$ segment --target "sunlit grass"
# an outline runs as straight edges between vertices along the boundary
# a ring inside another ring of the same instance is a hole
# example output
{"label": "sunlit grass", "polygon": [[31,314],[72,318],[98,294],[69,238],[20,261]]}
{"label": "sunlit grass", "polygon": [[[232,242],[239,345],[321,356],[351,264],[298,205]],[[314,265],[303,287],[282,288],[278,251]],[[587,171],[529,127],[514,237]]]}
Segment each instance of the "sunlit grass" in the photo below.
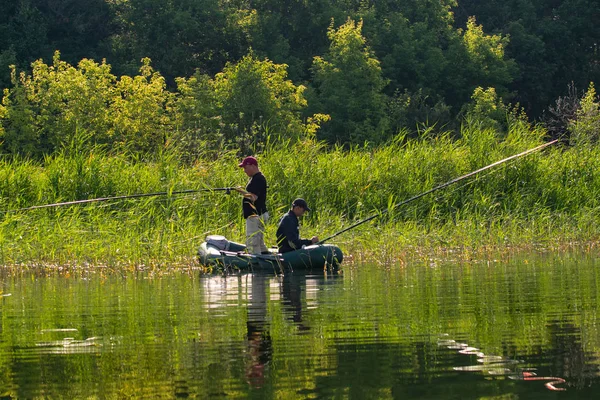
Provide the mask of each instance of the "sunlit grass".
{"label": "sunlit grass", "polygon": [[[396,209],[394,204],[469,172],[542,143],[543,130],[515,125],[502,139],[493,131],[477,131],[469,126],[463,127],[461,140],[452,139],[447,135],[407,141],[401,135],[393,142],[378,148],[331,149],[312,141],[272,146],[258,156],[261,168],[269,181],[269,205],[271,220],[267,227],[267,245],[274,246],[277,221],[296,197],[304,197],[314,211],[303,221],[302,235],[325,237],[383,210],[387,213],[333,239],[345,251],[347,264],[374,262],[387,266],[402,264],[411,259],[434,260],[441,258],[465,260],[506,255],[519,250],[562,250],[577,246],[593,248],[600,235],[597,222],[600,216],[600,149],[554,147],[496,168],[477,177],[436,192]],[[0,205],[3,212],[0,221],[0,264],[19,268],[46,266],[103,266],[119,269],[161,269],[197,266],[195,250],[208,234],[220,234],[239,242],[245,241],[239,195],[221,192],[205,192],[188,195],[169,195],[24,211],[13,211],[30,206],[97,197],[237,186],[244,186],[248,177],[237,166],[238,158],[231,152],[214,159],[204,159],[191,166],[181,164],[175,154],[167,152],[150,160],[134,160],[126,156],[109,156],[99,149],[83,152],[64,150],[40,163],[25,160],[0,160]]]}

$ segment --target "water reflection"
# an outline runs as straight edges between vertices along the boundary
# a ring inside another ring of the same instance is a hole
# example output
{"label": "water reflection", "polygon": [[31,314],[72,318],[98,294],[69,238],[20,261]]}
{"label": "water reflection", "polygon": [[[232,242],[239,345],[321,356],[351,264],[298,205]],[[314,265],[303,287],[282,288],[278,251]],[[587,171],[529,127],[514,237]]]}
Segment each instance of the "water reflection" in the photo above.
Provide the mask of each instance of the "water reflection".
{"label": "water reflection", "polygon": [[71,337],[70,337],[48,342],[40,342],[36,343],[37,352],[49,354],[63,354],[86,353],[96,352],[100,350],[98,347],[102,345],[98,342],[100,338],[94,337],[88,338],[84,340],[77,340]]}
{"label": "water reflection", "polygon": [[[256,389],[262,388],[269,379],[270,365],[274,356],[271,321],[280,311],[287,321],[295,327],[295,334],[300,335],[308,334],[312,328],[304,320],[304,314],[311,309],[317,309],[319,305],[318,295],[325,278],[331,281],[340,276],[339,273],[324,272],[324,277],[304,272],[290,272],[283,275],[263,272],[238,275],[231,275],[203,278],[205,307],[211,310],[214,316],[222,315],[217,310],[239,305],[245,305],[246,311],[246,347],[245,378],[250,387]],[[279,312],[277,306],[281,307]]]}
{"label": "water reflection", "polygon": [[475,347],[470,346],[465,343],[459,343],[452,339],[444,338],[438,340],[438,346],[444,346],[449,349],[453,349],[457,350],[459,354],[476,356],[477,364],[464,366],[452,367],[456,371],[480,372],[485,375],[496,377],[505,376],[513,380],[534,381],[544,381],[546,388],[552,391],[565,391],[566,388],[557,386],[567,382],[563,378],[551,376],[538,376],[533,367],[527,368],[522,366],[522,361],[517,360],[502,356],[485,354]]}
{"label": "water reflection", "polygon": [[578,389],[582,389],[589,386],[593,383],[593,379],[600,376],[600,360],[597,353],[595,354],[585,350],[584,345],[589,339],[581,328],[563,320],[553,320],[548,322],[548,331],[550,335],[550,347],[551,351],[548,357],[548,368],[559,373],[567,379],[570,386]]}
{"label": "water reflection", "polygon": [[272,358],[272,347],[270,329],[267,318],[268,296],[267,289],[269,285],[270,276],[262,274],[255,274],[251,276],[251,284],[250,297],[247,307],[247,330],[248,352],[248,364],[246,370],[246,377],[250,385],[256,388],[261,388],[264,384],[268,365]]}
{"label": "water reflection", "polygon": [[[163,398],[184,397],[207,398],[293,398],[462,399],[503,398],[541,399],[556,395],[566,398],[600,398],[600,309],[600,272],[593,258],[560,259],[530,258],[525,262],[514,261],[496,264],[451,264],[391,266],[363,265],[335,274],[296,273],[208,276],[186,273],[156,276],[137,274],[84,279],[36,275],[0,276],[0,292],[13,295],[0,298],[0,398]],[[562,378],[566,382],[552,386],[568,390],[551,394],[543,377]]]}

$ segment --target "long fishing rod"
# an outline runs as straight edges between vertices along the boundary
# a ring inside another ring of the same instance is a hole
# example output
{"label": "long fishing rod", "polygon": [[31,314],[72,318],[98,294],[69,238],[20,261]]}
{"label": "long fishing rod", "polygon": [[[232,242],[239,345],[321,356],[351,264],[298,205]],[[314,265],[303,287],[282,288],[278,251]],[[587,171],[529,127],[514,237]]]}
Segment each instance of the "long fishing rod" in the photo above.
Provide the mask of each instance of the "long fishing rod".
{"label": "long fishing rod", "polygon": [[126,195],[107,197],[88,199],[40,205],[17,209],[3,211],[6,213],[24,211],[46,208],[89,203],[107,201],[119,200],[137,198],[167,195],[174,195],[194,193],[220,191],[224,191],[229,195],[231,191],[236,189],[232,187],[225,187],[223,188],[191,189],[187,190],[167,192],[160,192]]}
{"label": "long fishing rod", "polygon": [[[536,147],[498,161],[459,177],[458,177],[438,186],[414,196],[394,205],[391,209],[394,209],[411,202],[431,193],[444,188],[489,169],[517,158],[533,153],[558,142],[558,139],[554,140]],[[390,209],[387,209],[380,212],[358,222],[316,243],[317,245],[325,242],[335,237],[352,229],[376,218],[377,217],[387,213]]]}

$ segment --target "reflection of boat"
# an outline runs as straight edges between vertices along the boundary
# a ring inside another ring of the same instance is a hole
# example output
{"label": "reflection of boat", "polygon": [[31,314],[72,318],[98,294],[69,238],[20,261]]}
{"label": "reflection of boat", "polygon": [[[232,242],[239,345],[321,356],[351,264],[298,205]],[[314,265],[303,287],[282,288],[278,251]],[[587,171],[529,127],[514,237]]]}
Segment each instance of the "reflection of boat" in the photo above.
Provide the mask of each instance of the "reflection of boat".
{"label": "reflection of boat", "polygon": [[65,338],[60,340],[45,342],[39,342],[35,344],[37,351],[43,354],[70,354],[91,353],[99,351],[99,346],[103,346],[97,341],[101,338],[96,337],[92,337],[84,340],[77,340],[73,338]]}
{"label": "reflection of boat", "polygon": [[342,262],[343,254],[338,246],[327,244],[306,246],[298,250],[281,254],[277,253],[275,249],[271,249],[269,254],[252,255],[245,252],[246,245],[230,241],[222,236],[208,236],[206,241],[199,246],[198,257],[201,264],[208,267],[243,270],[263,270],[296,269],[300,270],[323,269],[326,265],[337,266]]}

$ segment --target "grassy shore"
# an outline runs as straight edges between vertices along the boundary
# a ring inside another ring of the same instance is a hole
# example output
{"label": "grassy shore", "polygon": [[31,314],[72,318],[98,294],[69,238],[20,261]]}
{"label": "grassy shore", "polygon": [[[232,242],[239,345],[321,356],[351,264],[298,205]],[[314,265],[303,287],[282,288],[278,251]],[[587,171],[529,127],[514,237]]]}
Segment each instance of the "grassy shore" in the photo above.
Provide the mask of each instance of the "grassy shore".
{"label": "grassy shore", "polygon": [[[593,250],[600,236],[600,152],[598,148],[553,146],[539,153],[519,159],[395,209],[391,205],[476,169],[542,143],[544,131],[516,124],[506,135],[465,126],[458,141],[446,135],[409,140],[400,136],[393,142],[378,148],[331,149],[313,141],[271,145],[258,158],[269,183],[269,207],[272,218],[267,228],[267,245],[274,245],[277,220],[295,197],[304,197],[314,210],[303,222],[302,234],[325,237],[381,210],[389,212],[334,239],[347,256],[346,263],[375,262],[390,266],[416,258],[432,259],[439,258],[467,259],[530,249],[567,249],[577,247]],[[191,166],[180,163],[176,154],[166,151],[151,161],[136,160],[125,155],[109,155],[98,149],[83,152],[66,149],[40,162],[10,159],[0,161],[0,209],[4,211],[0,219],[0,264],[12,268],[106,267],[113,269],[163,269],[196,266],[195,250],[208,234],[219,234],[243,243],[244,231],[239,195],[216,192],[161,196],[23,211],[9,211],[36,205],[98,197],[179,190],[244,186],[247,178],[237,166],[239,159],[232,152],[204,159]]]}

